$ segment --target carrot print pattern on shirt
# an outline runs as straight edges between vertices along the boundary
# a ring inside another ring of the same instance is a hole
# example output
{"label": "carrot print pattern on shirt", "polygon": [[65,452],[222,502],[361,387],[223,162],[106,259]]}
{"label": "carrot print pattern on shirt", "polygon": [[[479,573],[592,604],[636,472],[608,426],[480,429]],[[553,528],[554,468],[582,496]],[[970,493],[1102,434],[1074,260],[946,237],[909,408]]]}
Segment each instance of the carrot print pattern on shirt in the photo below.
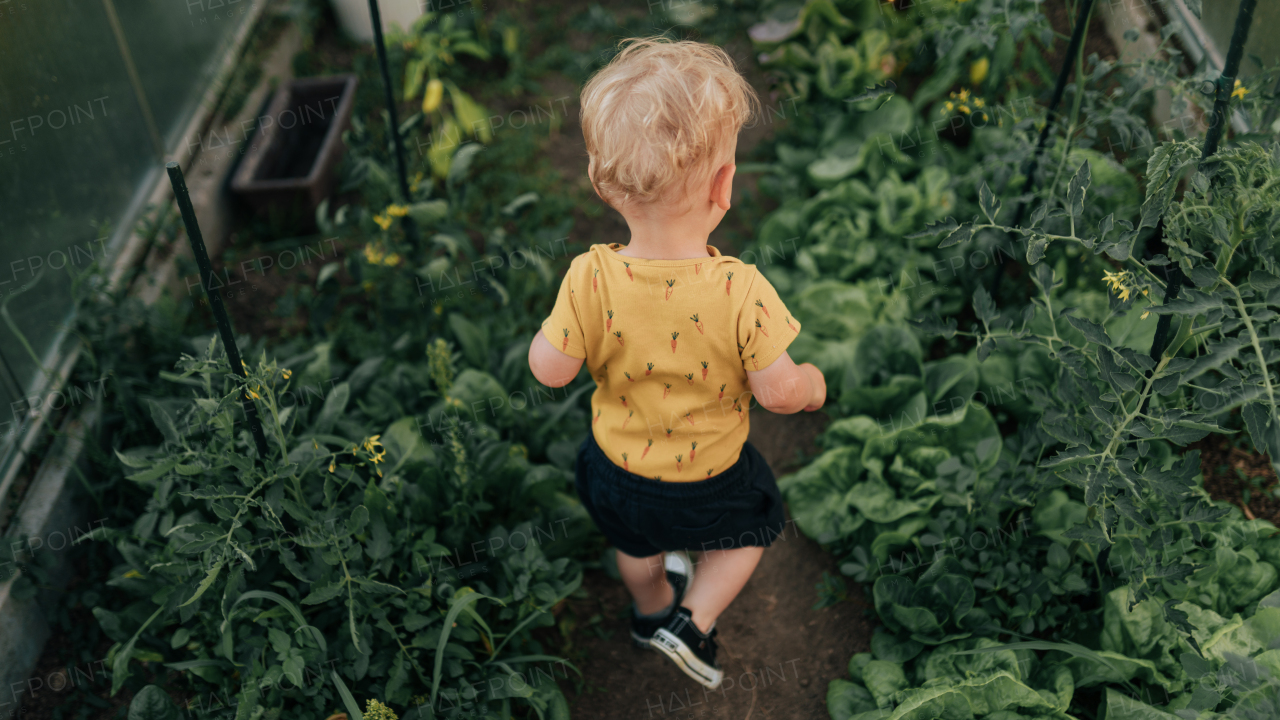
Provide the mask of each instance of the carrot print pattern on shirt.
{"label": "carrot print pattern on shirt", "polygon": [[685,260],[662,261],[619,255],[622,245],[598,245],[574,259],[561,284],[555,306],[542,327],[559,351],[583,359],[596,385],[592,398],[591,431],[605,454],[621,469],[668,482],[702,481],[732,466],[737,460],[749,429],[750,394],[747,373],[764,369],[783,354],[801,327],[757,268],[708,248],[708,257]]}

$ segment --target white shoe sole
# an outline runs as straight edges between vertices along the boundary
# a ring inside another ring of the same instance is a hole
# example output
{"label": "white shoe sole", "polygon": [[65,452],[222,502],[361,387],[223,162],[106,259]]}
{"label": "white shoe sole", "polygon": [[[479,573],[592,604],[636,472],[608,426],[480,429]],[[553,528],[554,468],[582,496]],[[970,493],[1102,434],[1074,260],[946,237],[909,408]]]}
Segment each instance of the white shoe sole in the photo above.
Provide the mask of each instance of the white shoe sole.
{"label": "white shoe sole", "polygon": [[678,574],[682,574],[687,577],[685,591],[686,595],[691,586],[694,578],[694,563],[686,551],[679,551],[669,552],[664,554],[664,570]]}
{"label": "white shoe sole", "polygon": [[650,642],[650,646],[668,656],[687,675],[709,689],[714,690],[719,688],[723,679],[723,672],[708,665],[697,657],[682,641],[664,628],[657,631]]}

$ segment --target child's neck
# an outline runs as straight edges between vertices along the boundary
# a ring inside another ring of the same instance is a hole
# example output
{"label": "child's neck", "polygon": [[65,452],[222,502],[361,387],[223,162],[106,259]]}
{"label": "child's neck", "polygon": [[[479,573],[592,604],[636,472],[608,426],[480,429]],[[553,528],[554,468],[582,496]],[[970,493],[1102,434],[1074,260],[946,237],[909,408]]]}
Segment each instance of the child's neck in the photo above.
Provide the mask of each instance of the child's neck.
{"label": "child's neck", "polygon": [[666,218],[658,219],[625,217],[632,234],[628,244],[617,252],[621,255],[645,259],[664,260],[678,260],[708,257],[707,242],[709,233],[705,231],[705,220],[694,218]]}

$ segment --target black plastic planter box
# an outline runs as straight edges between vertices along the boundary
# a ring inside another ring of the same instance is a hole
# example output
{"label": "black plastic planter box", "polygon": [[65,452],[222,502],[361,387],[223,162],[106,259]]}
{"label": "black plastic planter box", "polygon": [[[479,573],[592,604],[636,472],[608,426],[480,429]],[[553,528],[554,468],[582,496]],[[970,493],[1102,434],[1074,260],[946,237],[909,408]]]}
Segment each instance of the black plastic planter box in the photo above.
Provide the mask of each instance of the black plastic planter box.
{"label": "black plastic planter box", "polygon": [[332,192],[337,164],[345,150],[340,136],[349,123],[358,82],[356,74],[341,75],[293,80],[276,91],[265,113],[258,120],[258,127],[250,147],[231,180],[231,189],[253,208],[289,211],[304,210],[313,216],[315,208]]}

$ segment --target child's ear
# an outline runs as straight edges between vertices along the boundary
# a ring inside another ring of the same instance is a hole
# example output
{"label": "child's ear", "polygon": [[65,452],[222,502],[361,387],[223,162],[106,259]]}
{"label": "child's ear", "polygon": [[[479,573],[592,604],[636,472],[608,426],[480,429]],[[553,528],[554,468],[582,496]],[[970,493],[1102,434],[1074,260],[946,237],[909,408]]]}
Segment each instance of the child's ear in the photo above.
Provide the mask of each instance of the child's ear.
{"label": "child's ear", "polygon": [[732,197],[732,183],[736,170],[736,164],[731,162],[719,168],[713,178],[710,200],[721,209],[726,211],[730,209]]}

